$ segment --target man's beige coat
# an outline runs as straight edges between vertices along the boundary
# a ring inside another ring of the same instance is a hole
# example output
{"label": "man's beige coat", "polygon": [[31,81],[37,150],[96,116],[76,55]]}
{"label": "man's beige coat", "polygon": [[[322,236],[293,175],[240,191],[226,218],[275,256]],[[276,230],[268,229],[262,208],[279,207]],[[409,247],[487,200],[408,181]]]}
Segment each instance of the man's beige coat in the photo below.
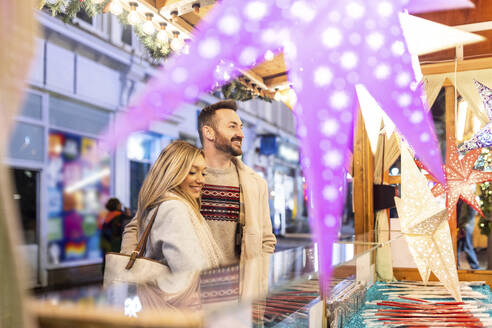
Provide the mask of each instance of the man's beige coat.
{"label": "man's beige coat", "polygon": [[[233,163],[237,166],[241,188],[241,216],[244,223],[243,237],[241,248],[241,260],[250,259],[275,252],[276,239],[272,231],[268,198],[268,187],[266,181],[262,178],[250,168],[245,165],[238,158],[233,158]],[[123,233],[121,252],[129,255],[136,247],[138,236],[138,225],[136,220],[132,220],[126,227]]]}

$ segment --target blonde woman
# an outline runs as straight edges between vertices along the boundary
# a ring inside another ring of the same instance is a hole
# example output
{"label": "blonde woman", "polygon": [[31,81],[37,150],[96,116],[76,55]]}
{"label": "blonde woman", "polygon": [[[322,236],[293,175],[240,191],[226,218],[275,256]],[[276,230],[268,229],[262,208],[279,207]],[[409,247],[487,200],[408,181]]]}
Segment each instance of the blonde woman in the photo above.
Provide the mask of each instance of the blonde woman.
{"label": "blonde woman", "polygon": [[206,174],[206,166],[202,151],[187,142],[181,141],[175,141],[166,147],[161,153],[149,172],[140,190],[136,217],[139,227],[139,238],[156,210],[157,214],[148,239],[144,256],[157,260],[169,266],[171,272],[182,272],[188,270],[198,270],[221,266],[223,262],[223,255],[212,236],[210,229],[200,212],[200,197]]}

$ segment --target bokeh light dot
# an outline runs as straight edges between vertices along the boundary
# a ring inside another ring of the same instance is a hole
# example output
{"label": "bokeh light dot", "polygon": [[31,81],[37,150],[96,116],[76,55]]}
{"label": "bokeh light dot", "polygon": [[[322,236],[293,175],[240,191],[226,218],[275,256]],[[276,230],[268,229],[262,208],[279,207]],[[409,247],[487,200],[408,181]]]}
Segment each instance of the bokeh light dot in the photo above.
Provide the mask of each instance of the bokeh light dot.
{"label": "bokeh light dot", "polygon": [[335,216],[329,214],[325,216],[324,221],[325,226],[329,228],[332,228],[336,226],[336,220]]}
{"label": "bokeh light dot", "polygon": [[220,50],[220,41],[215,38],[211,37],[201,41],[198,47],[198,51],[200,55],[204,58],[209,59],[216,57],[219,54]]}
{"label": "bokeh light dot", "polygon": [[410,117],[410,122],[414,124],[418,124],[418,123],[422,122],[422,121],[424,117],[422,112],[417,110],[413,112]]}
{"label": "bokeh light dot", "polygon": [[186,81],[188,77],[188,73],[186,69],[182,67],[176,67],[172,72],[172,79],[175,83],[180,84]]}
{"label": "bokeh light dot", "polygon": [[321,123],[321,129],[322,133],[326,136],[332,136],[336,134],[338,132],[339,126],[338,122],[334,119],[329,119]]}
{"label": "bokeh light dot", "polygon": [[377,32],[373,32],[367,36],[366,41],[369,46],[371,49],[376,51],[380,49],[384,44],[384,37],[381,33]]}
{"label": "bokeh light dot", "polygon": [[325,29],[322,33],[321,37],[322,39],[322,43],[326,48],[330,49],[335,48],[339,46],[341,42],[343,37],[339,29],[334,27],[330,27]]}
{"label": "bokeh light dot", "polygon": [[343,109],[347,107],[349,103],[349,100],[347,95],[346,92],[342,91],[335,91],[330,98],[330,104],[335,108],[333,109],[339,110]]}
{"label": "bokeh light dot", "polygon": [[346,7],[346,14],[350,17],[354,18],[355,19],[359,19],[363,17],[365,13],[365,7],[360,3],[355,1],[351,1]]}
{"label": "bokeh light dot", "polygon": [[251,1],[246,5],[245,10],[245,16],[251,20],[256,21],[263,19],[266,15],[268,10],[268,7],[266,3],[262,1]]}
{"label": "bokeh light dot", "polygon": [[333,75],[330,69],[326,66],[319,66],[314,72],[314,83],[319,86],[321,87],[329,85],[332,81],[333,77]]}
{"label": "bokeh light dot", "polygon": [[358,62],[358,57],[355,53],[351,51],[348,51],[343,53],[340,59],[341,59],[341,66],[346,69],[352,69],[356,67]]}
{"label": "bokeh light dot", "polygon": [[333,186],[332,185],[328,185],[324,187],[322,192],[324,200],[333,201],[337,199],[338,195],[337,189]]}
{"label": "bokeh light dot", "polygon": [[374,71],[374,74],[377,79],[383,80],[388,78],[391,73],[391,69],[390,69],[389,65],[385,64],[381,64],[377,65]]}
{"label": "bokeh light dot", "polygon": [[233,35],[237,33],[239,31],[240,27],[240,21],[236,16],[229,14],[220,19],[218,23],[218,27],[221,32],[227,35]]}

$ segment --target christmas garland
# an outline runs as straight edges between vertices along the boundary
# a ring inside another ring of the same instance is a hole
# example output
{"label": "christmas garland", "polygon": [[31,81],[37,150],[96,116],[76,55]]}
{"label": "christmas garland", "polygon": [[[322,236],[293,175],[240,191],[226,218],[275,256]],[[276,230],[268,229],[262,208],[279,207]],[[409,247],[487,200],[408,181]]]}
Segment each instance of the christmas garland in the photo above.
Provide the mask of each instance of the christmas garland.
{"label": "christmas garland", "polygon": [[[52,16],[60,16],[65,23],[70,23],[77,15],[80,11],[84,11],[90,18],[102,12],[110,0],[105,0],[100,3],[96,3],[92,0],[40,0],[39,8],[47,10],[51,12]],[[160,42],[156,37],[157,31],[150,35],[144,33],[141,25],[134,25],[133,29],[139,40],[143,44],[149,55],[147,59],[154,65],[159,65],[163,59],[168,58],[172,52],[168,42]],[[258,97],[264,100],[271,102],[272,98],[259,96],[250,89],[235,79],[221,88],[222,95],[228,99],[233,99],[241,101],[246,101]],[[128,25],[128,12],[124,11],[118,18],[122,24]]]}

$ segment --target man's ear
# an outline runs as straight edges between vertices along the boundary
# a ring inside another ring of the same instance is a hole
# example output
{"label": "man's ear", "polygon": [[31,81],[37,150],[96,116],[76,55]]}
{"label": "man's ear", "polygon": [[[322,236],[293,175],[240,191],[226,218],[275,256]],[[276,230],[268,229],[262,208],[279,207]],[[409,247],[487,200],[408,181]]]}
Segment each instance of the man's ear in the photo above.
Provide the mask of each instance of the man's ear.
{"label": "man's ear", "polygon": [[210,141],[214,141],[215,139],[215,132],[213,128],[209,126],[205,125],[204,127],[203,125],[202,131],[204,138]]}

